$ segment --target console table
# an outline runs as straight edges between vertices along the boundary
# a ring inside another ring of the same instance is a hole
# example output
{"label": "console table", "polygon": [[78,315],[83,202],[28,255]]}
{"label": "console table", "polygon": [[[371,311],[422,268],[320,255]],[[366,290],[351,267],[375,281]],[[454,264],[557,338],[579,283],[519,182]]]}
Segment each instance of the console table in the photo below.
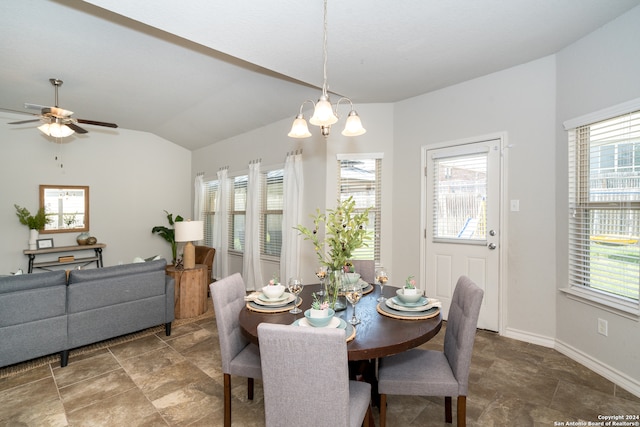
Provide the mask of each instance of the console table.
{"label": "console table", "polygon": [[[102,253],[102,249],[106,247],[106,244],[99,243],[91,245],[78,245],[57,247],[31,250],[24,250],[23,253],[29,257],[28,273],[32,273],[34,268],[38,268],[47,270],[47,267],[70,265],[71,264],[80,264],[87,265],[92,262],[96,262],[96,267],[99,268],[103,267]],[[37,255],[54,254],[61,254],[78,251],[85,251],[87,250],[93,250],[95,254],[94,256],[78,258],[66,261],[54,260],[38,262],[34,262]]]}

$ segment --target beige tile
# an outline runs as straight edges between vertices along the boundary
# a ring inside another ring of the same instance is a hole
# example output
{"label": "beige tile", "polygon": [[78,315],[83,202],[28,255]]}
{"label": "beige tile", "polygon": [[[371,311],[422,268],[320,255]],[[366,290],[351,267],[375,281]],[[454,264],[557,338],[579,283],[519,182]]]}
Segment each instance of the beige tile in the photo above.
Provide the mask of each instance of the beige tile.
{"label": "beige tile", "polygon": [[135,384],[122,368],[117,370],[112,371],[60,388],[60,394],[67,413],[72,413],[91,405],[127,391],[136,388]]}
{"label": "beige tile", "polygon": [[131,357],[135,357],[147,353],[156,351],[167,346],[166,343],[155,335],[151,335],[136,340],[108,348],[117,360],[121,361]]}
{"label": "beige tile", "polygon": [[13,419],[30,410],[36,405],[40,403],[55,402],[60,403],[59,398],[58,391],[52,377],[48,377],[36,381],[32,381],[0,392],[0,420],[6,420]]}
{"label": "beige tile", "polygon": [[73,426],[88,426],[97,427],[128,426],[145,427],[160,426],[165,427],[169,425],[161,416],[140,390],[134,388],[125,392],[107,398],[68,415],[69,424]]}
{"label": "beige tile", "polygon": [[65,387],[77,382],[83,381],[89,378],[95,377],[114,370],[120,369],[120,365],[109,351],[105,351],[80,360],[75,360],[69,363],[67,367],[53,369],[53,373],[58,387]]}
{"label": "beige tile", "polygon": [[13,374],[0,379],[0,392],[10,389],[17,386],[49,377],[52,377],[51,367],[47,364],[47,365],[35,368],[19,374]]}

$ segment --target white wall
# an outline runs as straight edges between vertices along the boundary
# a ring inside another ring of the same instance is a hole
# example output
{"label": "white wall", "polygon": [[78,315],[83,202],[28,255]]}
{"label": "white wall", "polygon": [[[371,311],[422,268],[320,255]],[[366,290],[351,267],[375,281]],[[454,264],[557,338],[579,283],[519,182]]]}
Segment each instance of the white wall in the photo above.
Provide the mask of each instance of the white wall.
{"label": "white wall", "polygon": [[525,334],[528,340],[551,343],[555,334],[555,178],[552,167],[555,141],[555,61],[553,57],[547,57],[539,60],[398,103],[396,107],[394,181],[393,191],[394,225],[392,242],[393,258],[393,275],[400,278],[420,272],[420,241],[422,234],[420,229],[421,167],[421,147],[444,142],[501,132],[507,132],[508,154],[505,170],[507,177],[506,199],[520,199],[520,212],[508,212],[505,223],[507,236],[507,274],[502,284],[503,334]]}
{"label": "white wall", "polygon": [[[558,256],[556,280],[558,290],[568,286],[567,257],[567,190],[567,136],[561,125],[564,121],[619,104],[640,97],[640,51],[637,44],[640,39],[640,7],[636,7],[626,14],[563,50],[557,56],[557,122],[556,129],[557,143],[555,151],[558,182],[556,203],[558,207],[556,217],[558,233],[556,252]],[[640,352],[637,347],[640,334],[640,323],[612,313],[568,298],[563,293],[557,292],[557,340],[562,351],[583,362],[636,394],[640,395]],[[607,337],[597,334],[598,317],[607,320],[609,333]]]}
{"label": "white wall", "polygon": [[[0,247],[0,274],[8,274],[21,268],[26,272],[29,259],[21,252],[28,247],[28,229],[17,220],[14,204],[26,207],[33,215],[39,207],[39,184],[86,185],[90,186],[90,233],[107,246],[103,251],[104,266],[131,262],[135,256],[147,257],[159,253],[171,261],[170,246],[161,238],[150,233],[154,225],[167,225],[164,209],[170,212],[186,212],[191,209],[190,193],[191,157],[189,151],[151,134],[120,129],[107,131],[92,126],[88,135],[65,140],[70,142],[59,144],[50,141],[33,126],[25,125],[18,126],[2,125],[0,131],[0,233],[2,240]],[[55,246],[73,245],[78,232],[40,235],[53,238]],[[3,115],[1,117],[17,120],[24,116]],[[63,168],[55,159],[56,155],[62,159]],[[87,256],[76,252],[75,257]]]}

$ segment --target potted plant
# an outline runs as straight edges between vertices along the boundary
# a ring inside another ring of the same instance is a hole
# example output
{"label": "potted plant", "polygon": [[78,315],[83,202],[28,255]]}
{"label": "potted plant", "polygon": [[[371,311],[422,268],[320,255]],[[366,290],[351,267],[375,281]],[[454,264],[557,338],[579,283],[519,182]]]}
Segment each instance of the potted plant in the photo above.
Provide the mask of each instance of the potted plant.
{"label": "potted plant", "polygon": [[[175,240],[175,229],[164,226],[156,226],[152,228],[152,233],[156,233],[165,239],[171,246],[172,251],[173,263],[175,264],[177,257],[177,244]],[[173,223],[183,221],[183,218],[179,215],[176,216],[174,221],[173,215],[165,210],[164,212],[167,214],[167,219],[171,227],[175,224]]]}
{"label": "potted plant", "polygon": [[[365,227],[368,223],[370,207],[359,213],[355,211],[355,201],[352,196],[340,202],[340,199],[336,208],[327,210],[326,214],[322,213],[317,209],[315,215],[311,215],[314,226],[310,229],[302,225],[294,227],[304,236],[305,240],[311,240],[320,264],[326,266],[332,270],[328,287],[331,308],[336,308],[336,301],[341,284],[339,278],[347,261],[351,259],[354,251],[360,247],[367,246],[367,242],[370,238]],[[319,234],[321,225],[325,225],[324,240],[320,241]]]}
{"label": "potted plant", "polygon": [[33,250],[37,248],[37,241],[39,234],[39,230],[44,229],[45,225],[51,222],[51,218],[46,216],[44,208],[40,208],[34,216],[30,214],[29,210],[16,204],[13,204],[16,210],[16,214],[21,224],[28,226],[30,231],[29,244],[29,249]]}

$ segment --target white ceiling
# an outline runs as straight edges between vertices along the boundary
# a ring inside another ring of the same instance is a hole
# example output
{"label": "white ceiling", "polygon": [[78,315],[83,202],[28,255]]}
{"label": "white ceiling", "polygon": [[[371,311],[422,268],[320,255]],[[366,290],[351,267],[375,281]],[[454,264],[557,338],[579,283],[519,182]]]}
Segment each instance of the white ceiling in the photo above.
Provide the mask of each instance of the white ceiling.
{"label": "white ceiling", "polygon": [[[0,107],[23,111],[24,102],[47,105],[54,104],[54,91],[48,79],[52,77],[65,81],[59,92],[59,106],[75,112],[75,117],[116,123],[123,128],[150,132],[193,150],[297,114],[302,100],[319,97],[322,80],[322,0],[155,0],[151,2],[112,0],[1,0],[0,15]],[[356,104],[395,102],[552,54],[640,4],[640,0],[328,0],[328,79],[330,92],[350,97]],[[14,126],[17,132],[35,131],[32,125],[9,125],[5,123],[29,117],[0,112],[0,126]],[[106,127],[86,126],[90,134],[73,138],[89,138],[92,132],[114,132]]]}

